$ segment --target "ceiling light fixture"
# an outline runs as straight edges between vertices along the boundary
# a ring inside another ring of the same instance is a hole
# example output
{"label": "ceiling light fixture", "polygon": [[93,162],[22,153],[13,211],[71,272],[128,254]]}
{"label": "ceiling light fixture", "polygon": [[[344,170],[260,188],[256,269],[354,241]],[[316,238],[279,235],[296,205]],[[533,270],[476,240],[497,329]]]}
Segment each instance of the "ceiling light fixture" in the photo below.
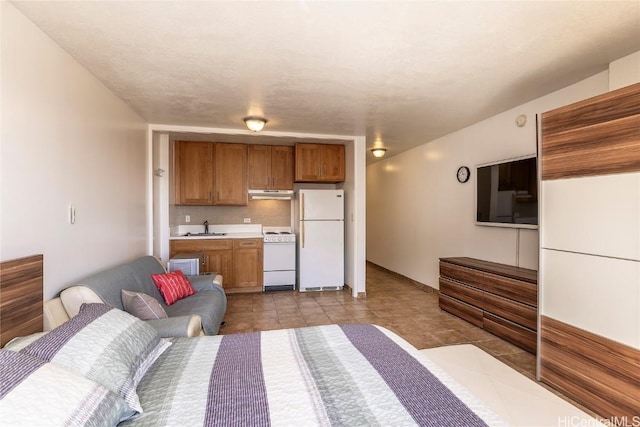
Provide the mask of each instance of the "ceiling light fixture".
{"label": "ceiling light fixture", "polygon": [[374,157],[380,158],[384,156],[386,153],[387,149],[385,148],[377,147],[379,148],[375,148],[371,149],[371,151]]}
{"label": "ceiling light fixture", "polygon": [[267,119],[257,116],[248,116],[243,119],[248,129],[254,132],[258,132],[262,130],[267,122]]}

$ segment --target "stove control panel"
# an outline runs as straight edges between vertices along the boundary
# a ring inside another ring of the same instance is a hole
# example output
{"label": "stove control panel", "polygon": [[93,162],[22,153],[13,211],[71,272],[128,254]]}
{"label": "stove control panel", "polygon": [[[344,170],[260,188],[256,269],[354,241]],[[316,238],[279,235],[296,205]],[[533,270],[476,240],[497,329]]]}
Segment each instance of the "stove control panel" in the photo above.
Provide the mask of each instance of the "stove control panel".
{"label": "stove control panel", "polygon": [[264,234],[264,240],[262,240],[266,243],[295,243],[296,239],[295,238],[295,234]]}

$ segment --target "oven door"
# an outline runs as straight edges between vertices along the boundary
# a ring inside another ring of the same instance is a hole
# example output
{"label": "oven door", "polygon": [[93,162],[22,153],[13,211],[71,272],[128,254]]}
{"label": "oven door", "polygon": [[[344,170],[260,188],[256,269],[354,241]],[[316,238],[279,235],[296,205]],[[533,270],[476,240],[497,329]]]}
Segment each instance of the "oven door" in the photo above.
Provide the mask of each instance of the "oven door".
{"label": "oven door", "polygon": [[263,262],[263,267],[264,271],[280,271],[295,270],[296,256],[295,243],[290,242],[286,243],[264,243],[263,249],[264,253]]}

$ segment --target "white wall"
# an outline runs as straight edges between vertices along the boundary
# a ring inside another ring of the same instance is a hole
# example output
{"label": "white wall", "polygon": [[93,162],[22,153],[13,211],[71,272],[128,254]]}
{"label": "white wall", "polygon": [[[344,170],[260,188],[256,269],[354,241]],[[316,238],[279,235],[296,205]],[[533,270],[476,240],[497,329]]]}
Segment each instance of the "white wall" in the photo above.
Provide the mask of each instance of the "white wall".
{"label": "white wall", "polygon": [[350,286],[354,297],[361,293],[366,292],[365,286],[366,278],[365,237],[366,221],[365,201],[366,195],[366,177],[365,173],[366,163],[366,137],[355,137],[353,144],[346,144],[345,151],[346,177],[345,182],[336,186],[345,190],[345,283]]}
{"label": "white wall", "polygon": [[609,89],[612,90],[618,89],[632,84],[640,82],[640,51],[638,51],[610,63],[609,68]]}
{"label": "white wall", "polygon": [[[367,260],[433,287],[438,288],[438,261],[440,257],[467,256],[534,269],[538,268],[538,230],[521,230],[481,226],[476,226],[474,217],[475,165],[511,158],[536,152],[536,136],[535,115],[563,105],[606,92],[608,88],[608,72],[603,72],[568,87],[490,118],[458,131],[367,167]],[[456,179],[456,171],[460,165],[468,165],[472,171],[472,178],[462,185]],[[515,118],[524,113],[528,118],[526,125],[519,129],[515,124]],[[517,248],[518,234],[520,244]]]}
{"label": "white wall", "polygon": [[152,186],[153,196],[153,254],[166,264],[169,262],[169,239],[170,229],[164,225],[169,223],[169,204],[171,170],[169,155],[169,149],[170,143],[168,134],[153,133],[152,138],[152,156],[153,182]]}
{"label": "white wall", "polygon": [[[82,276],[146,253],[146,123],[91,74],[7,2],[1,3],[2,24],[0,177],[1,181],[0,210],[0,260],[7,260],[38,253],[44,254],[44,298],[49,299],[67,284]],[[69,225],[68,212],[70,203],[77,207],[77,223]]]}

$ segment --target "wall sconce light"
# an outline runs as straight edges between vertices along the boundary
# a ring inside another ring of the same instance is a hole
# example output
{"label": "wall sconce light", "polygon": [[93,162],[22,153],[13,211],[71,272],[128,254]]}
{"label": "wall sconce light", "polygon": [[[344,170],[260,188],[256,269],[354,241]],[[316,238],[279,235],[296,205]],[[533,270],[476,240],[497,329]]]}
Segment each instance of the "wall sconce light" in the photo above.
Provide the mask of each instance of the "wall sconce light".
{"label": "wall sconce light", "polygon": [[262,130],[267,122],[267,119],[257,116],[248,116],[243,119],[248,129],[254,132],[258,132]]}
{"label": "wall sconce light", "polygon": [[379,158],[383,157],[386,153],[387,149],[385,148],[377,147],[379,148],[375,148],[371,149],[371,151],[374,157]]}

